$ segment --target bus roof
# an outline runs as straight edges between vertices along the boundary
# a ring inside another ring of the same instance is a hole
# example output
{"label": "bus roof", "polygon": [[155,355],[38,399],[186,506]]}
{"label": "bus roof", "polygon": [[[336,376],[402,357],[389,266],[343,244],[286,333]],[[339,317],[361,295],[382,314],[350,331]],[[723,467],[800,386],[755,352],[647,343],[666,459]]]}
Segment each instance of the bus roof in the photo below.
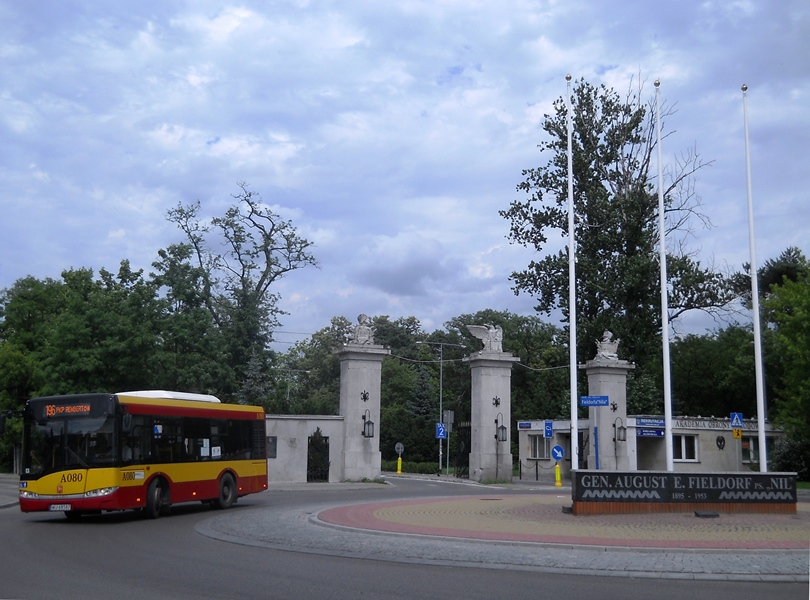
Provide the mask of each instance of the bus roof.
{"label": "bus roof", "polygon": [[133,391],[119,392],[115,395],[122,396],[126,396],[143,398],[158,399],[183,400],[217,403],[222,403],[219,399],[213,395],[161,390],[143,390],[139,391]]}

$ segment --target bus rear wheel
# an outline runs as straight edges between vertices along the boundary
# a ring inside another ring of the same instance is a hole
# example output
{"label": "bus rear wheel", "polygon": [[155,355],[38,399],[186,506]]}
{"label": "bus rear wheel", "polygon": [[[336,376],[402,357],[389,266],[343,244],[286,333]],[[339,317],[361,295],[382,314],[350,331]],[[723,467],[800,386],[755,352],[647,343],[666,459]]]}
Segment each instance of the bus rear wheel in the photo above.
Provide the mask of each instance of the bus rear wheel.
{"label": "bus rear wheel", "polygon": [[229,473],[225,473],[220,480],[220,490],[219,497],[214,502],[214,507],[220,509],[226,509],[231,507],[236,502],[237,494],[236,485],[233,476]]}

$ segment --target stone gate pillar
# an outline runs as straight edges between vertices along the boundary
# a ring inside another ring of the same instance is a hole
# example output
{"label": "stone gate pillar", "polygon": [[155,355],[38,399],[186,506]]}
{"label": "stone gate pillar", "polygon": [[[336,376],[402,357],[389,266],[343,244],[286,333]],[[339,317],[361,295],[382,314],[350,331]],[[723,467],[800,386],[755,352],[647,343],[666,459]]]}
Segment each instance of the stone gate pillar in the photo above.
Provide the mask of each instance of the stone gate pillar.
{"label": "stone gate pillar", "polygon": [[[476,326],[468,326],[471,332],[484,342],[483,350],[466,358],[471,368],[471,444],[469,466],[469,478],[474,481],[499,480],[512,480],[511,428],[511,366],[520,359],[501,349],[501,335],[500,328]],[[499,442],[497,429],[502,426],[506,438]]]}
{"label": "stone gate pillar", "polygon": [[599,470],[636,470],[636,461],[630,459],[632,440],[616,439],[620,427],[627,428],[627,401],[626,384],[628,372],[636,368],[634,364],[618,358],[617,350],[619,341],[612,341],[612,334],[606,331],[603,340],[597,343],[597,356],[579,367],[585,370],[588,378],[588,395],[592,397],[597,396],[606,396],[609,400],[607,406],[589,406],[590,438],[588,457],[588,470],[597,469],[597,443],[599,459]]}
{"label": "stone gate pillar", "polygon": [[390,354],[390,350],[373,343],[371,328],[367,324],[367,317],[361,315],[352,340],[335,353],[339,356],[341,370],[340,379],[340,414],[344,419],[343,462],[340,479],[346,481],[353,481],[378,478],[381,473],[381,453],[379,449],[380,404],[381,400],[381,367],[383,359]]}

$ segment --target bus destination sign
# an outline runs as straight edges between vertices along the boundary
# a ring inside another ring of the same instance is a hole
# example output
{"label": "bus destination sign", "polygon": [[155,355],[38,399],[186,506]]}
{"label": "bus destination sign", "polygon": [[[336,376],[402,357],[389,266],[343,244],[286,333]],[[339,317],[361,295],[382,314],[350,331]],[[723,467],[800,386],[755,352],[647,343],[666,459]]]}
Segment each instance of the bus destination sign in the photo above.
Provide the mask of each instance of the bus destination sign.
{"label": "bus destination sign", "polygon": [[45,415],[48,417],[67,415],[89,415],[91,411],[91,407],[90,404],[49,404],[45,406]]}

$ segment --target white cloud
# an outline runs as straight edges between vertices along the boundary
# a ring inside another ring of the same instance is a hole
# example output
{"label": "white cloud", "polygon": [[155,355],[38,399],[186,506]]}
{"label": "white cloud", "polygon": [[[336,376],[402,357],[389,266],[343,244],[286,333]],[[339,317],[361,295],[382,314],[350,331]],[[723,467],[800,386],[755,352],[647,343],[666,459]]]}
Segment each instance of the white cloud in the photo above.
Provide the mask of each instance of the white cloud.
{"label": "white cloud", "polygon": [[748,254],[740,84],[748,83],[758,255],[772,258],[791,243],[807,248],[810,207],[802,158],[810,141],[810,7],[803,1],[668,3],[569,0],[489,2],[446,1],[270,3],[248,0],[236,4],[143,2],[137,6],[97,5],[79,1],[43,7],[28,3],[5,3],[0,12],[0,289],[27,275],[50,277],[69,266],[113,269],[125,258],[146,269],[159,249],[181,239],[164,214],[179,202],[201,201],[207,217],[222,213],[242,180],[311,240],[322,269],[293,274],[281,283],[286,329],[314,332],[338,313],[353,319],[360,312],[419,317],[427,327],[439,327],[452,316],[488,307],[531,313],[532,298],[512,295],[508,275],[528,265],[533,251],[506,244],[507,224],[497,213],[523,193],[514,191],[522,170],[545,162],[535,146],[545,137],[539,124],[565,90],[565,74],[614,87],[622,95],[634,77],[662,81],[662,98],[679,108],[667,121],[666,161],[693,144],[715,165],[700,172],[697,189],[716,228],[695,233],[701,258],[738,267]]}

